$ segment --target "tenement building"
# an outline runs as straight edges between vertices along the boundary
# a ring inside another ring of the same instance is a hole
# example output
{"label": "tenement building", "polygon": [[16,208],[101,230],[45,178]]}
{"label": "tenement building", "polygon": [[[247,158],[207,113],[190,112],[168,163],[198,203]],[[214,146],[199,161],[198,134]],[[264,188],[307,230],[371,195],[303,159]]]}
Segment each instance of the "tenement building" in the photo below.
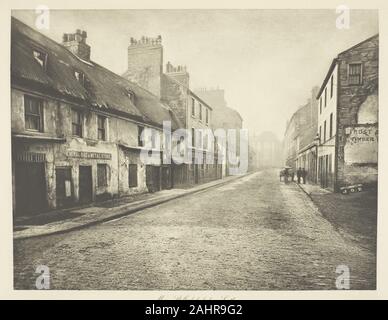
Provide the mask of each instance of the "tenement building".
{"label": "tenement building", "polygon": [[[216,179],[221,178],[222,163],[218,160],[217,144],[211,142],[209,130],[212,130],[213,112],[213,108],[190,89],[190,76],[185,66],[174,66],[169,62],[166,64],[165,73],[163,69],[163,53],[162,40],[160,36],[154,38],[143,37],[138,40],[132,38],[128,48],[128,69],[122,76],[134,82],[151,93],[160,100],[163,104],[167,104],[173,111],[182,126],[181,129],[186,129],[189,134],[186,138],[191,141],[185,141],[191,145],[192,157],[181,164],[173,163],[172,168],[173,184],[177,185],[194,184],[201,183]],[[213,161],[206,160],[210,158],[215,160]],[[200,153],[200,157],[195,157]]]}
{"label": "tenement building", "polygon": [[337,190],[341,187],[359,183],[370,185],[376,184],[377,180],[378,145],[378,63],[379,37],[376,35],[342,52],[333,60],[316,97],[319,105],[318,112],[319,143],[318,152],[318,179],[321,186],[333,190]]}
{"label": "tenement building", "polygon": [[[22,23],[12,17],[11,52],[11,103],[12,135],[12,166],[14,211],[18,215],[26,215],[92,201],[143,192],[154,191],[172,187],[171,167],[162,163],[146,164],[140,160],[140,151],[148,147],[163,157],[163,145],[156,143],[161,140],[163,121],[171,121],[174,129],[182,126],[169,107],[163,103],[152,93],[108,70],[90,59],[91,48],[86,42],[87,32],[78,30],[74,33],[64,34],[62,44],[58,43]],[[210,108],[204,103],[203,110],[203,126],[209,121]],[[150,135],[144,134],[149,129],[154,129]]]}
{"label": "tenement building", "polygon": [[[225,91],[222,89],[209,89],[203,88],[195,90],[195,94],[212,106],[212,121],[211,125],[213,130],[217,130],[219,128],[227,130],[235,130],[235,150],[232,150],[227,140],[224,147],[225,148],[217,150],[220,161],[222,158],[222,175],[227,177],[230,173],[230,168],[238,166],[240,159],[240,129],[242,129],[243,120],[239,112],[232,108],[228,107],[225,97]],[[229,158],[228,153],[229,151],[236,154]]]}

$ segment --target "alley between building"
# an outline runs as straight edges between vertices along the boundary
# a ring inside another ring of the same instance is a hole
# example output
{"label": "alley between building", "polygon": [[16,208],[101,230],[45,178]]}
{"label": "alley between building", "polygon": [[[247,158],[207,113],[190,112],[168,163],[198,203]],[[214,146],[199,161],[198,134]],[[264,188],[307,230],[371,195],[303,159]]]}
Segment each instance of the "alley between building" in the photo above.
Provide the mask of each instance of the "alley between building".
{"label": "alley between building", "polygon": [[223,186],[179,199],[92,227],[60,235],[17,241],[14,245],[14,258],[15,268],[14,279],[15,289],[35,289],[36,268],[39,264],[50,267],[50,289],[91,289],[122,290],[159,289],[172,290],[271,290],[336,289],[337,265],[347,265],[350,270],[350,289],[375,289],[375,254],[337,232],[334,226],[323,217],[307,195],[295,183],[285,184],[278,181],[278,171],[267,170],[248,175]]}

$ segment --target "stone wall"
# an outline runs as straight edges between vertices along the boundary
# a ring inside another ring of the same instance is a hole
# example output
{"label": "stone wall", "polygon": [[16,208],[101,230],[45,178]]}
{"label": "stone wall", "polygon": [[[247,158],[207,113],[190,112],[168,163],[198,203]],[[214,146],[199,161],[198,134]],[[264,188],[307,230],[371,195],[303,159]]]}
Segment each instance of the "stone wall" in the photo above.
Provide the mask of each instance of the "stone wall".
{"label": "stone wall", "polygon": [[[347,143],[347,139],[346,128],[350,126],[356,126],[359,120],[364,121],[365,113],[370,113],[370,110],[377,112],[378,106],[373,107],[360,110],[361,105],[368,101],[368,105],[372,98],[374,104],[377,104],[378,88],[378,56],[379,40],[377,35],[344,52],[338,55],[338,76],[339,80],[338,97],[337,124],[337,167],[336,188],[343,186],[355,181],[359,182],[368,181],[365,177],[369,175],[370,171],[365,164],[358,170],[354,170],[354,166],[348,168],[345,159],[345,147]],[[359,85],[353,85],[349,84],[348,73],[349,63],[362,63],[362,83]],[[377,179],[377,163],[370,163],[373,168],[372,180]],[[361,174],[357,178],[357,171]],[[377,143],[375,147],[377,150]]]}

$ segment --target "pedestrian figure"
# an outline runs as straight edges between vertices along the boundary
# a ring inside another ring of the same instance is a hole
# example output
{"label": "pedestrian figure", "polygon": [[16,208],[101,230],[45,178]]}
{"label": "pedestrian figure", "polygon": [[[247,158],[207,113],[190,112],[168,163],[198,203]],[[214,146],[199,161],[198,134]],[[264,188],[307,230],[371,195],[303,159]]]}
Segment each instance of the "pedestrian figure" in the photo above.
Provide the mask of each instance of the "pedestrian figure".
{"label": "pedestrian figure", "polygon": [[288,182],[288,176],[289,174],[288,169],[285,169],[284,176],[284,181],[286,185]]}
{"label": "pedestrian figure", "polygon": [[294,180],[295,173],[294,170],[291,170],[291,181],[295,181]]}
{"label": "pedestrian figure", "polygon": [[300,166],[297,171],[297,183],[300,184],[300,180],[302,175],[302,171]]}
{"label": "pedestrian figure", "polygon": [[302,175],[303,180],[303,184],[306,184],[306,178],[307,172],[304,167],[303,169],[302,167],[301,177]]}

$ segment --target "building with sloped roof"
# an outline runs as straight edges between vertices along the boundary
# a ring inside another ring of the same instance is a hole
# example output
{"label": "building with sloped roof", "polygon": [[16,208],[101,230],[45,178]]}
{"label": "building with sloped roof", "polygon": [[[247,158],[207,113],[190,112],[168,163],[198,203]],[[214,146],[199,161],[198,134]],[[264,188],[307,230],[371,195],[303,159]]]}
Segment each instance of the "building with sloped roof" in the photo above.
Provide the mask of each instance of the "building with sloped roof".
{"label": "building with sloped roof", "polygon": [[[13,192],[14,208],[16,215],[28,215],[103,199],[143,192],[160,190],[172,186],[170,165],[157,164],[149,165],[141,162],[140,153],[147,145],[163,158],[163,145],[156,142],[162,141],[163,121],[171,121],[173,129],[183,126],[168,105],[161,102],[159,98],[149,91],[103,67],[89,58],[91,49],[87,42],[87,33],[81,30],[63,35],[63,42],[60,44],[31,28],[12,17],[11,34],[11,111]],[[152,135],[146,137],[144,133],[152,130]]]}
{"label": "building with sloped roof", "polygon": [[[213,109],[211,105],[190,89],[190,76],[187,70],[186,66],[175,66],[168,62],[164,70],[162,37],[160,36],[153,38],[143,36],[140,40],[132,38],[128,47],[128,67],[122,76],[149,91],[159,98],[161,102],[167,104],[174,112],[182,126],[181,129],[185,129],[188,133],[186,143],[192,151],[193,158],[183,163],[173,165],[173,179],[174,185],[199,184],[223,177],[222,176],[222,163],[218,156],[217,143],[210,143],[208,137],[212,136],[212,122],[214,119]],[[212,158],[214,161],[207,160],[203,161],[199,159],[198,154],[204,159]]]}
{"label": "building with sloped roof", "polygon": [[333,59],[316,97],[319,107],[317,111],[319,140],[318,153],[318,181],[321,187],[340,192],[340,188],[358,184],[362,184],[375,187],[378,179],[378,76],[379,54],[379,35],[377,34],[355,45],[340,53]]}

